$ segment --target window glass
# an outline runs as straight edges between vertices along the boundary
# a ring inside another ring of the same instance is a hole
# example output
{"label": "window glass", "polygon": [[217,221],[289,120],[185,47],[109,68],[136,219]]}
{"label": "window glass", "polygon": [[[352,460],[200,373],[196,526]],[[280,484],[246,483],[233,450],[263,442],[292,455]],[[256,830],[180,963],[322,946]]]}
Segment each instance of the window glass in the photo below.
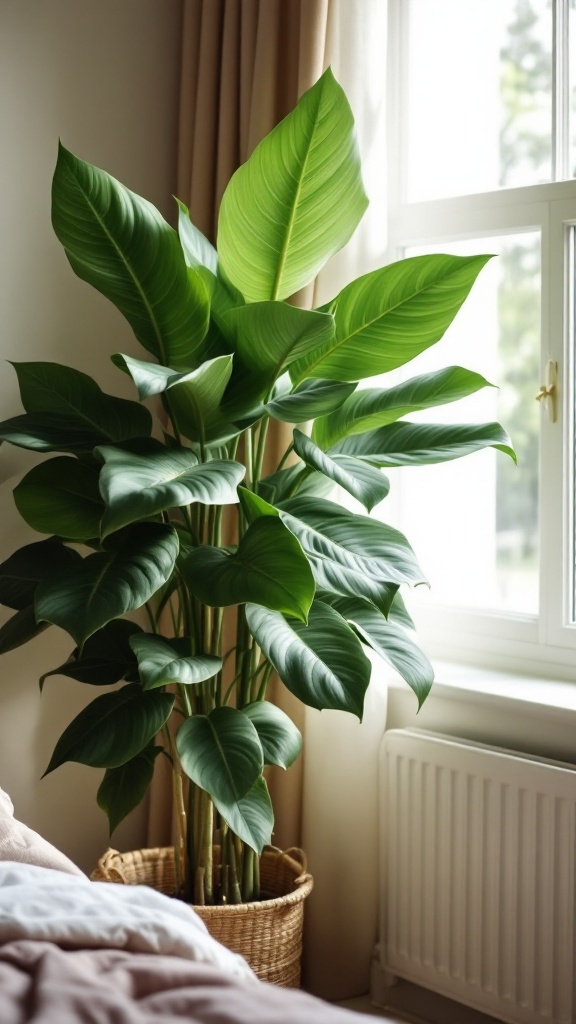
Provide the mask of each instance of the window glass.
{"label": "window glass", "polygon": [[408,139],[407,200],[416,201],[550,181],[552,176],[552,23],[551,0],[486,0],[476,4],[455,0],[408,0],[408,19],[406,79]]}
{"label": "window glass", "polygon": [[[500,422],[506,425],[518,454],[518,465],[491,449],[457,461],[390,472],[393,491],[400,485],[396,520],[410,540],[432,587],[423,600],[463,607],[532,614],[538,611],[538,518],[539,408],[536,400],[540,374],[540,233],[527,232],[440,246],[442,250],[459,255],[486,252],[498,254],[484,267],[466,302],[442,340],[403,369],[405,377],[450,365],[460,365],[482,374],[487,380],[498,384],[462,401],[410,417],[435,422]],[[407,250],[407,256],[439,250],[435,247]],[[386,501],[379,507],[383,518],[387,517]]]}

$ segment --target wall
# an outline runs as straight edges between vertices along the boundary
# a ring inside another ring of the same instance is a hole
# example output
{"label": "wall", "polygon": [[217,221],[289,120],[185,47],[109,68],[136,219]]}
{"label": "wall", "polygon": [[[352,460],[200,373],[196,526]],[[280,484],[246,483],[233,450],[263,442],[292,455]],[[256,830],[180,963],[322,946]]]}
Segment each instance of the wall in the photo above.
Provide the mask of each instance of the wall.
{"label": "wall", "polygon": [[[104,390],[133,398],[125,379],[109,362],[108,355],[117,351],[138,353],[129,328],[111,305],[74,276],[50,226],[50,189],[58,138],[79,156],[101,166],[160,207],[165,216],[172,217],[177,126],[181,0],[0,0],[0,136],[3,144],[0,165],[0,353],[4,360],[46,360],[67,363],[95,376]],[[94,802],[101,773],[78,765],[66,765],[40,782],[54,744],[68,721],[96,692],[55,676],[39,697],[37,676],[65,660],[74,645],[64,632],[52,627],[25,647],[3,656],[0,662],[0,786],[11,794],[18,816],[64,850],[87,871],[108,842],[106,821]],[[0,559],[36,535],[19,525],[11,493],[19,475],[33,465],[31,454],[5,445],[0,448]],[[1,419],[21,412],[14,372],[5,361],[0,372]],[[113,836],[119,846],[142,845],[144,807]]]}

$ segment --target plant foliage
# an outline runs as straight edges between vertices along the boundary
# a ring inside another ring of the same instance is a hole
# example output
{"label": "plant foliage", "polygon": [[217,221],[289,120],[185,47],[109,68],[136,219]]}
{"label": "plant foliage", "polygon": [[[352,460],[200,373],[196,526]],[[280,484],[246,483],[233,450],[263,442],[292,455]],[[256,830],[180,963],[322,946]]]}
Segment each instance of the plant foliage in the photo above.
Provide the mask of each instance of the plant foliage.
{"label": "plant foliage", "polygon": [[[499,424],[445,425],[409,421],[405,416],[468,396],[489,383],[472,371],[454,366],[392,386],[359,387],[359,382],[402,366],[444,336],[488,257],[432,255],[402,260],[354,280],[321,310],[303,309],[287,302],[351,236],[366,208],[351,110],[329,69],[232,177],[222,201],[216,249],[199,233],[179,203],[177,233],[148,201],[60,146],[53,184],[53,226],[74,272],[117,305],[147,354],[142,360],[117,352],[110,358],[135,384],[134,402],[106,395],[86,373],[49,362],[15,363],[24,412],[0,424],[0,439],[49,457],[26,473],[13,494],[21,516],[44,538],[15,552],[0,568],[0,601],[15,613],[0,630],[0,652],[24,643],[53,623],[75,641],[68,662],[43,674],[41,685],[58,673],[92,686],[117,685],[95,697],[62,733],[46,771],[72,760],[106,770],[97,797],[113,829],[146,794],[158,754],[167,755],[173,768],[180,892],[196,902],[247,900],[258,891],[258,855],[272,836],[273,814],[264,774],[266,765],[287,769],[300,752],[301,734],[269,696],[273,671],[299,700],[312,707],[338,709],[361,717],[371,669],[368,648],[401,674],[422,704],[433,681],[432,667],[417,643],[398,590],[426,581],[404,534],[369,515],[390,490],[382,468],[450,460],[489,446],[514,454]],[[215,827],[220,838],[222,869],[217,879],[210,870]],[[294,427],[279,458],[273,456],[287,423]],[[144,608],[147,625],[125,618]]]}

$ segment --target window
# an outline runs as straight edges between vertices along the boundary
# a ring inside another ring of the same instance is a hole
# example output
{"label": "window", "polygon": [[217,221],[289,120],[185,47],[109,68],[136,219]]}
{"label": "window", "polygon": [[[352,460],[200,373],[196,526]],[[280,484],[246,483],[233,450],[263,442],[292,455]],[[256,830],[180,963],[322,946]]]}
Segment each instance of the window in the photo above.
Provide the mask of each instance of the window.
{"label": "window", "polygon": [[428,251],[495,254],[442,342],[407,366],[406,377],[449,363],[468,367],[500,386],[438,411],[437,420],[500,420],[511,436],[519,457],[518,469],[493,450],[443,465],[396,471],[392,489],[397,492],[395,522],[406,532],[432,585],[430,591],[417,594],[411,604],[422,637],[435,657],[481,661],[487,665],[571,678],[576,642],[576,574],[574,564],[574,291],[576,188],[576,0],[488,0],[476,5],[456,0],[389,0],[389,260]]}

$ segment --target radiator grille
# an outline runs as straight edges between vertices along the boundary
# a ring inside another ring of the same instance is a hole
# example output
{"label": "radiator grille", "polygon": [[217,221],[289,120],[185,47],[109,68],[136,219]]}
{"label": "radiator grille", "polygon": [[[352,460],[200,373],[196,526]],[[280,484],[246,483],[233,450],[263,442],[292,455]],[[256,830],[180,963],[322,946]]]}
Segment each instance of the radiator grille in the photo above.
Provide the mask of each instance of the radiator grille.
{"label": "radiator grille", "polygon": [[383,766],[385,805],[382,835],[383,863],[382,932],[385,970],[513,1024],[575,1024],[576,1013],[574,957],[575,953],[576,773],[571,767],[414,730],[392,730],[385,735]]}

